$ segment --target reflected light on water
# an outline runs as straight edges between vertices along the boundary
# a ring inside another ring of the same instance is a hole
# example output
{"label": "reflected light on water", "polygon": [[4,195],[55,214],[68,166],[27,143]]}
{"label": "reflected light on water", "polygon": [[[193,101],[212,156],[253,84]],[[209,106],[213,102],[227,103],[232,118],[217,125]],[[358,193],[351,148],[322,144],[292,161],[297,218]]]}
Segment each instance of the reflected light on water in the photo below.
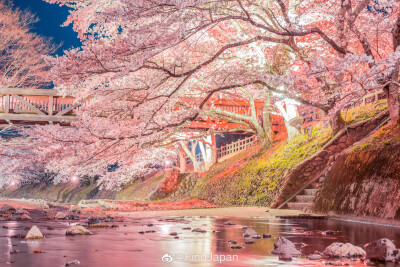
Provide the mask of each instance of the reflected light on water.
{"label": "reflected light on water", "polygon": [[[32,225],[32,222],[20,221],[0,222],[10,228],[0,228],[0,267],[12,262],[14,266],[35,266],[48,267],[63,266],[67,262],[73,260],[79,260],[82,266],[122,267],[127,266],[168,266],[161,261],[163,256],[170,253],[174,254],[174,261],[169,266],[188,267],[237,266],[318,266],[325,265],[324,261],[308,261],[305,256],[296,258],[289,262],[280,261],[277,256],[272,254],[273,245],[278,237],[283,236],[292,241],[304,255],[309,255],[317,251],[322,251],[333,242],[349,242],[358,246],[362,246],[367,243],[384,237],[396,241],[399,248],[400,234],[400,229],[387,227],[330,220],[297,220],[264,218],[202,217],[170,217],[138,218],[127,218],[118,228],[110,229],[94,228],[90,230],[95,234],[88,236],[65,236],[65,231],[69,226],[69,221],[59,222],[45,220],[33,222],[39,226],[46,238],[35,241],[27,241],[9,237],[15,234],[27,233],[26,227]],[[273,238],[255,239],[255,244],[247,244],[243,236],[243,227],[250,227],[260,234],[269,233]],[[226,258],[231,255],[236,255],[239,261],[235,262],[219,262],[209,261],[211,255]],[[232,249],[229,240],[233,240],[243,249]],[[326,230],[335,231],[335,235],[328,236],[320,233]],[[349,262],[351,266],[366,266],[361,262]],[[191,232],[195,227],[207,231],[204,233]],[[178,233],[178,240],[169,234],[173,231]],[[20,253],[10,255],[10,250],[18,249]],[[42,254],[34,254],[33,250],[42,250]],[[138,233],[148,230],[156,231],[142,234]],[[188,226],[192,230],[183,230]]]}

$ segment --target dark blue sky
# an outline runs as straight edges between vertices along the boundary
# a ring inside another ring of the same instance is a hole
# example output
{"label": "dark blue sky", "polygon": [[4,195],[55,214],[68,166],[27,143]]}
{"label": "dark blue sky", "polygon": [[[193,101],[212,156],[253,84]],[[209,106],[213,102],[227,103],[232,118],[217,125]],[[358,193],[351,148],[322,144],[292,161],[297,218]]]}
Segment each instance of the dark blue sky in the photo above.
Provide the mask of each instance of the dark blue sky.
{"label": "dark blue sky", "polygon": [[76,33],[72,30],[72,26],[66,27],[60,27],[66,19],[68,15],[68,8],[59,6],[55,4],[50,4],[41,0],[13,0],[14,6],[18,8],[23,10],[28,9],[32,13],[36,15],[40,20],[39,22],[33,25],[35,27],[31,30],[43,36],[47,37],[51,37],[56,44],[63,44],[57,52],[60,56],[63,52],[63,51],[73,47],[80,47],[80,42]]}

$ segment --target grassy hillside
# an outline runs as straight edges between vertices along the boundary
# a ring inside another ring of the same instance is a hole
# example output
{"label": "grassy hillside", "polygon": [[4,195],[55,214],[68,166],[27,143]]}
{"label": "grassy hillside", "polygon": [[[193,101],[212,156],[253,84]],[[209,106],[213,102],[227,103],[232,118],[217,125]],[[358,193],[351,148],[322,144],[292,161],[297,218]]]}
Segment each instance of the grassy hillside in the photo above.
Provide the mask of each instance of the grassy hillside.
{"label": "grassy hillside", "polygon": [[208,172],[205,176],[198,179],[191,196],[207,200],[222,205],[252,205],[269,206],[272,202],[284,182],[283,178],[285,173],[295,165],[322,148],[325,143],[330,139],[331,135],[330,129],[325,129],[319,124],[314,130],[310,139],[306,136],[301,134],[289,142],[284,142],[277,144],[272,148],[264,152],[260,151],[256,148],[232,159],[218,164]]}
{"label": "grassy hillside", "polygon": [[101,190],[101,187],[96,184],[87,185],[83,184],[76,184],[70,183],[47,186],[44,184],[36,184],[26,185],[16,189],[11,189],[0,191],[0,196],[11,198],[44,199],[43,200],[59,202],[77,203],[83,199],[100,199],[104,198],[109,199],[143,201],[148,200],[150,195],[157,189],[164,177],[164,174],[159,174],[144,181],[138,180],[126,186],[120,191],[115,191]]}
{"label": "grassy hillside", "polygon": [[350,124],[370,118],[375,116],[381,112],[387,109],[387,99],[383,99],[376,102],[371,103],[364,106],[360,106],[345,110],[342,111],[341,114],[346,124]]}
{"label": "grassy hillside", "polygon": [[134,200],[138,201],[149,200],[151,195],[154,193],[161,184],[162,180],[166,177],[162,174],[160,175],[156,175],[155,177],[151,177],[148,179],[144,181],[138,180],[122,189],[121,191],[117,192],[115,199],[118,200]]}

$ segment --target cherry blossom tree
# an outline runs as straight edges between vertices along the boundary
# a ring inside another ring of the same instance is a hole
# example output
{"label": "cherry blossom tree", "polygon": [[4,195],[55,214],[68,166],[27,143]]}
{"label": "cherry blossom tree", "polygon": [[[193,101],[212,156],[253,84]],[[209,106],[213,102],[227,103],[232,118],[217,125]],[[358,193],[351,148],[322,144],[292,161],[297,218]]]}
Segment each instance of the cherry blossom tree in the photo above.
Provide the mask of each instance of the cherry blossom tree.
{"label": "cherry blossom tree", "polygon": [[[72,24],[82,41],[83,47],[67,51],[63,57],[47,58],[52,67],[54,81],[62,93],[76,96],[78,101],[88,101],[80,110],[75,128],[61,130],[56,126],[40,128],[40,134],[45,136],[43,143],[50,147],[58,143],[63,144],[55,158],[54,165],[62,163],[58,168],[71,171],[73,166],[81,166],[82,173],[98,172],[107,173],[107,166],[113,162],[119,162],[121,172],[134,164],[139,154],[153,153],[152,148],[165,149],[173,137],[190,122],[201,116],[206,103],[220,92],[230,93],[241,92],[254,98],[260,97],[256,89],[319,108],[332,117],[334,131],[340,127],[339,118],[340,110],[349,106],[371,90],[384,89],[389,99],[389,108],[393,124],[398,124],[398,73],[399,13],[397,1],[306,0],[275,0],[271,1],[225,0],[218,1],[200,0],[113,0],[46,0],[50,2],[70,6],[71,13],[65,24]],[[284,73],[269,73],[266,66],[272,51],[282,47],[287,51],[288,67]],[[197,105],[182,105],[181,99],[188,96],[200,98]]]}
{"label": "cherry blossom tree", "polygon": [[0,86],[9,88],[16,87],[31,87],[35,88],[49,85],[49,78],[47,77],[48,67],[42,56],[48,55],[54,52],[56,48],[49,39],[46,39],[30,31],[31,27],[37,20],[34,15],[26,11],[21,11],[13,7],[10,1],[0,0]]}
{"label": "cherry blossom tree", "polygon": [[[48,76],[49,67],[43,57],[52,53],[56,50],[56,46],[52,45],[50,40],[42,37],[30,31],[31,27],[37,20],[34,15],[26,11],[22,11],[14,8],[11,1],[0,0],[0,88],[35,87],[46,87],[50,85],[50,79]],[[24,133],[24,128],[10,124],[1,126],[0,131],[0,170],[1,176],[0,183],[0,187],[7,186],[17,182],[26,174],[32,171],[32,164],[40,164],[43,169],[45,164],[35,160],[34,138],[30,137]]]}
{"label": "cherry blossom tree", "polygon": [[6,187],[19,182],[23,177],[24,174],[26,174],[29,167],[36,162],[34,159],[35,158],[34,143],[32,139],[25,135],[17,132],[13,125],[3,126],[0,130],[0,188]]}

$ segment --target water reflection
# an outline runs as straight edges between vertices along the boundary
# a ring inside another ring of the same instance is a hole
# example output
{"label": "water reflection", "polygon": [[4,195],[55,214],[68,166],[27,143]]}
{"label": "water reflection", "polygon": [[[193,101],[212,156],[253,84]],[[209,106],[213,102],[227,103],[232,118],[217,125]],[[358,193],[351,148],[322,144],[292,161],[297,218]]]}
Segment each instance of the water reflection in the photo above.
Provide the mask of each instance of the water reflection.
{"label": "water reflection", "polygon": [[[348,242],[360,246],[372,241],[385,237],[395,241],[396,245],[400,247],[400,228],[380,226],[332,220],[284,220],[272,218],[255,218],[251,219],[220,217],[216,218],[208,217],[188,217],[182,218],[173,217],[169,218],[135,218],[127,219],[116,229],[92,229],[96,235],[68,237],[63,234],[68,227],[68,222],[57,222],[42,220],[36,222],[46,238],[42,240],[32,241],[26,241],[9,237],[15,234],[26,233],[25,227],[32,224],[28,222],[0,222],[0,266],[8,266],[12,261],[12,266],[37,266],[46,267],[63,266],[66,262],[77,259],[81,262],[81,266],[109,266],[113,267],[128,266],[167,266],[161,260],[163,256],[172,253],[174,258],[170,266],[202,266],[206,267],[215,266],[320,266],[326,264],[322,262],[307,261],[304,257],[296,258],[291,262],[285,262],[279,261],[277,256],[271,254],[275,240],[280,236],[285,236],[300,247],[301,251],[307,255],[322,250],[333,242]],[[272,238],[255,240],[255,244],[246,244],[243,235],[243,227],[250,227],[255,230],[261,235],[265,233],[271,234]],[[229,240],[237,241],[237,245],[244,249],[232,249]],[[193,232],[184,228],[202,228],[206,233]],[[331,230],[338,232],[334,235],[322,235],[323,230]],[[350,262],[351,266],[366,266],[360,262]],[[230,256],[232,260],[235,254],[240,261],[226,261]],[[9,254],[13,249],[20,250],[19,254]],[[169,234],[177,231],[179,239]],[[210,261],[210,259],[224,259],[224,262]],[[139,234],[153,229],[155,233]],[[42,254],[34,254],[33,250],[41,250]],[[235,225],[225,225],[230,221]],[[49,225],[55,230],[48,229]],[[147,226],[150,222],[154,226]]]}

